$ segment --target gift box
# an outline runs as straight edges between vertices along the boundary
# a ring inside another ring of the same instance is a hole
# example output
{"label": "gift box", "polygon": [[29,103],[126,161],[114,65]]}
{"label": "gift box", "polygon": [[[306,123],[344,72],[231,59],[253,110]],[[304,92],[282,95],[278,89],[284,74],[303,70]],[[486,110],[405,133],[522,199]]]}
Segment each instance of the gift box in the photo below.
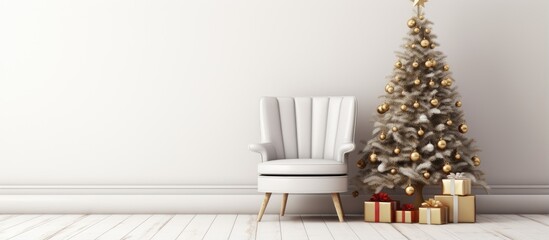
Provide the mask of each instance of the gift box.
{"label": "gift box", "polygon": [[381,222],[390,223],[395,221],[395,212],[398,207],[399,203],[397,201],[393,201],[386,193],[378,193],[373,195],[370,201],[365,201],[364,206],[365,222]]}
{"label": "gift box", "polygon": [[475,196],[459,196],[455,195],[453,196],[439,195],[435,195],[435,200],[439,201],[444,205],[448,207],[449,222],[458,223],[474,223],[476,220],[476,207],[475,200],[476,202]]}
{"label": "gift box", "polygon": [[462,173],[450,173],[452,174],[448,175],[448,179],[443,179],[442,182],[442,187],[443,191],[442,194],[447,195],[459,195],[463,196],[472,194],[471,193],[471,180],[464,177]]}
{"label": "gift box", "polygon": [[404,204],[401,209],[396,211],[396,222],[401,223],[417,223],[419,220],[419,214],[418,210],[415,209],[412,204]]}
{"label": "gift box", "polygon": [[419,208],[419,224],[433,224],[435,225],[446,224],[448,220],[448,208],[439,201],[432,199],[430,199],[422,204],[422,207]]}

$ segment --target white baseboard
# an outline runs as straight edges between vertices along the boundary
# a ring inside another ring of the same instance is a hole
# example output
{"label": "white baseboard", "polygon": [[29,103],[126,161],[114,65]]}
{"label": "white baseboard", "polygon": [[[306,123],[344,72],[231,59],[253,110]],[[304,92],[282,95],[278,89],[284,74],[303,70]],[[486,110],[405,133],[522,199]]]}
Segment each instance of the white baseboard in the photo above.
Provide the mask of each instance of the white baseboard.
{"label": "white baseboard", "polygon": [[[141,186],[131,185],[104,186],[100,185],[70,186],[53,185],[51,186],[0,186],[0,213],[14,214],[35,213],[220,213],[241,213],[252,214],[257,212],[263,197],[261,193],[256,192],[254,185],[210,185],[206,186],[170,185]],[[549,213],[549,197],[547,185],[494,185],[490,194],[479,192],[477,196],[477,213]],[[323,214],[335,212],[330,195],[290,195],[288,200],[287,213],[314,214]],[[347,193],[341,196],[346,213],[362,213],[363,202],[368,196],[361,196],[354,198]],[[281,195],[274,194],[267,209],[267,213],[278,213]],[[395,198],[405,202],[412,202],[409,197],[396,194],[392,194]],[[425,191],[427,196],[437,191],[436,187]]]}

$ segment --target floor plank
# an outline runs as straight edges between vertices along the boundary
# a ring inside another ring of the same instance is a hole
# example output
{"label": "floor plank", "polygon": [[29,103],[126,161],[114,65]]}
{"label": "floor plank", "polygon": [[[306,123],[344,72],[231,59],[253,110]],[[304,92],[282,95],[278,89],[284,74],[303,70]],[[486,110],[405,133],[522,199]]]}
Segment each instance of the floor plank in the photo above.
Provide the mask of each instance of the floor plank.
{"label": "floor plank", "polygon": [[522,216],[530,219],[539,223],[543,224],[547,226],[549,226],[549,215],[537,214],[524,214],[520,216]]}
{"label": "floor plank", "polygon": [[120,239],[132,231],[152,216],[153,215],[140,214],[136,214],[138,215],[132,215],[119,224],[106,231],[104,234],[101,235],[96,239],[101,240],[105,240]]}
{"label": "floor plank", "polygon": [[314,240],[327,240],[334,239],[325,222],[322,216],[302,216],[303,223],[309,239]]}
{"label": "floor plank", "polygon": [[298,216],[281,216],[280,219],[281,238],[284,239],[291,239],[302,240],[300,239],[307,240],[308,238],[307,233],[304,226],[301,216],[297,215]]}
{"label": "floor plank", "polygon": [[2,231],[4,230],[12,227],[35,218],[39,217],[41,215],[20,215],[13,217],[0,222],[0,231]]}
{"label": "floor plank", "polygon": [[7,239],[11,238],[35,228],[40,226],[58,217],[61,217],[61,215],[44,215],[40,216],[37,216],[26,221],[20,222],[19,224],[15,225],[3,230],[0,230],[0,239]]}
{"label": "floor plank", "polygon": [[230,235],[229,240],[255,240],[257,225],[257,216],[255,215],[239,214],[236,219],[232,230]]}
{"label": "floor plank", "polygon": [[346,222],[339,222],[339,219],[335,216],[324,216],[323,218],[332,236],[335,240],[359,240],[358,236],[356,234],[350,227]]}
{"label": "floor plank", "polygon": [[397,223],[393,224],[392,224],[394,228],[398,230],[401,234],[405,235],[408,239],[415,240],[435,240],[435,238],[434,238],[418,228],[416,224]]}
{"label": "floor plank", "polygon": [[10,218],[14,217],[14,215],[10,215],[2,214],[0,216],[0,222],[1,222]]}
{"label": "floor plank", "polygon": [[58,232],[54,235],[49,238],[49,240],[57,240],[68,239],[87,229],[91,227],[95,224],[105,219],[109,215],[96,214],[98,215],[89,215],[87,216],[83,219],[65,228]]}
{"label": "floor plank", "polygon": [[549,227],[532,220],[522,217],[515,215],[499,215],[485,214],[487,215],[478,216],[478,218],[486,221],[492,224],[485,224],[486,227],[491,227],[495,231],[500,234],[510,239],[519,239],[546,240],[549,233]]}
{"label": "floor plank", "polygon": [[407,240],[408,238],[395,228],[394,228],[392,224],[388,223],[371,223],[374,228],[386,239],[391,240]]}
{"label": "floor plank", "polygon": [[[440,225],[416,224],[405,224],[407,225],[414,226],[418,229],[432,237],[434,239],[460,240],[459,234],[456,234],[448,230],[445,226],[454,225],[458,225],[456,224],[448,224]],[[463,223],[465,224],[461,224],[465,228],[467,228],[467,225],[472,225],[474,224],[469,224]],[[406,223],[400,223],[403,225]],[[484,230],[480,232],[484,233]]]}
{"label": "floor plank", "polygon": [[132,215],[109,215],[103,220],[84,230],[69,238],[69,239],[80,240],[92,240],[97,238],[111,229],[117,226]]}
{"label": "floor plank", "polygon": [[348,225],[361,240],[383,240],[385,239],[381,234],[380,235],[376,229],[374,224],[365,222],[364,217],[360,216],[347,216],[346,219]]}
{"label": "floor plank", "polygon": [[[500,239],[506,240],[510,239],[488,227],[484,227],[485,223],[477,219],[477,223],[470,223],[450,224],[446,224],[439,227],[451,233],[459,239],[464,240],[502,240]],[[424,226],[429,226],[428,224]]]}
{"label": "floor plank", "polygon": [[175,216],[173,215],[153,215],[121,239],[125,240],[150,239],[161,229],[162,229],[169,220]]}
{"label": "floor plank", "polygon": [[258,224],[257,226],[256,239],[267,240],[275,240],[273,239],[279,240],[281,239],[281,237],[279,215],[275,214],[266,214]]}
{"label": "floor plank", "polygon": [[80,215],[74,214],[75,215],[64,215],[57,217],[42,224],[40,226],[24,232],[10,239],[17,240],[42,239],[48,239],[64,229],[77,222],[87,217],[86,215]]}
{"label": "floor plank", "polygon": [[209,215],[199,215],[195,216],[192,220],[187,226],[181,233],[177,239],[182,240],[195,240],[202,239],[217,216],[215,215],[207,214]]}
{"label": "floor plank", "polygon": [[237,217],[237,215],[235,214],[232,214],[228,215],[217,215],[217,216],[211,225],[207,233],[206,234],[203,239],[208,240],[224,239],[228,239],[229,238]]}
{"label": "floor plank", "polygon": [[174,240],[178,238],[178,237],[194,217],[196,215],[184,215],[178,214],[168,221],[164,227],[158,231],[158,233],[151,239],[154,240]]}

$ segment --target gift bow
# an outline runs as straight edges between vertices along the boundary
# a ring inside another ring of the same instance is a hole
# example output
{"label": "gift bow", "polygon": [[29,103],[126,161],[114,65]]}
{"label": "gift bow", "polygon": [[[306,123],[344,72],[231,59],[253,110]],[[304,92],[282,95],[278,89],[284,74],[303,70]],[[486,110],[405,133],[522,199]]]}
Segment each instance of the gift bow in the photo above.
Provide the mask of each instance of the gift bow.
{"label": "gift bow", "polygon": [[370,197],[370,201],[381,202],[389,202],[393,200],[387,195],[389,194],[381,192],[379,193],[373,194],[371,198]]}
{"label": "gift bow", "polygon": [[408,211],[414,210],[414,205],[412,204],[404,204],[401,208],[403,209],[401,210]]}
{"label": "gift bow", "polygon": [[427,200],[421,204],[422,207],[426,207],[437,208],[443,207],[444,206],[440,201],[430,198],[432,199]]}
{"label": "gift bow", "polygon": [[464,179],[466,178],[464,173],[463,172],[460,172],[456,173],[451,173],[446,177],[449,179]]}

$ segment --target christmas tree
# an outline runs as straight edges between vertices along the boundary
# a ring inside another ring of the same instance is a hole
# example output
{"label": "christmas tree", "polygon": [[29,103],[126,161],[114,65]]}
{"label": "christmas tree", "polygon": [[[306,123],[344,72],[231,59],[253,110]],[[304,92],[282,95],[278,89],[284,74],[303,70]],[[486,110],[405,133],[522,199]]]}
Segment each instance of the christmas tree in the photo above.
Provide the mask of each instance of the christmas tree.
{"label": "christmas tree", "polygon": [[416,205],[423,201],[422,190],[424,185],[439,184],[442,179],[452,172],[462,172],[475,183],[486,186],[482,172],[476,168],[480,165],[480,159],[477,155],[478,149],[473,145],[473,140],[467,137],[468,128],[462,109],[462,103],[452,78],[449,65],[445,63],[445,55],[437,49],[436,37],[432,32],[432,24],[421,12],[421,8],[427,0],[413,0],[417,10],[416,14],[407,21],[409,31],[403,46],[403,52],[397,52],[397,59],[394,65],[394,70],[385,89],[384,101],[377,108],[372,139],[368,141],[362,153],[363,157],[357,162],[359,187],[379,192],[384,188],[404,187],[407,196],[416,193]]}

